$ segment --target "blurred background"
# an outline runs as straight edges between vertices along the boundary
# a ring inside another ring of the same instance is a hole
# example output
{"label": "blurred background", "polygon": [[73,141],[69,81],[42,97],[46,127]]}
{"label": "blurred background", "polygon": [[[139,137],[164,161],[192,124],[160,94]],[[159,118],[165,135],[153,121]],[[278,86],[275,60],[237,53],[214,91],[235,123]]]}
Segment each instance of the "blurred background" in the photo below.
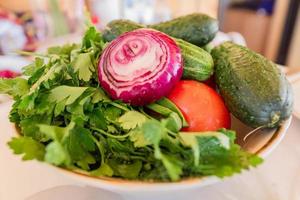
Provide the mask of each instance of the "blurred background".
{"label": "blurred background", "polygon": [[90,12],[92,21],[99,29],[103,29],[108,22],[114,19],[125,18],[133,20],[137,22],[148,24],[169,20],[175,17],[195,12],[202,12],[219,19],[220,25],[220,31],[219,38],[237,40],[241,43],[245,44],[250,48],[262,54],[277,63],[291,67],[300,67],[300,0],[187,0],[71,0],[0,0],[0,69],[7,68],[14,70],[28,62],[27,58],[15,55],[17,50],[32,51],[41,51],[51,45],[61,44],[67,42],[75,42],[80,40],[80,37],[84,31],[85,15],[85,9]]}

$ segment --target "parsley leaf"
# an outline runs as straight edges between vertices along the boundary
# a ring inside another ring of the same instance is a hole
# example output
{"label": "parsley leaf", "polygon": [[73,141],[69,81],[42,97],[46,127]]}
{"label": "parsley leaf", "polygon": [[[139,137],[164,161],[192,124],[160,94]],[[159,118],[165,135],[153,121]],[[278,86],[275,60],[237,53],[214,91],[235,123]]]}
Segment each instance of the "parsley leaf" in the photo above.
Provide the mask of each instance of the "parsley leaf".
{"label": "parsley leaf", "polygon": [[194,157],[195,165],[197,166],[199,165],[200,153],[201,153],[200,150],[198,139],[202,137],[213,137],[217,138],[220,143],[220,145],[227,149],[231,148],[230,147],[230,141],[228,137],[222,133],[220,132],[202,132],[198,133],[188,132],[180,132],[179,134],[181,141],[182,139],[182,144],[188,147],[192,148],[192,149],[194,153]]}
{"label": "parsley leaf", "polygon": [[11,79],[5,79],[1,78],[0,81],[0,93],[5,93],[10,95],[14,97],[15,98],[20,97],[24,95],[29,91],[29,87],[26,79],[25,79],[18,77],[17,78]]}
{"label": "parsley leaf", "polygon": [[77,56],[72,65],[74,66],[75,72],[78,72],[78,76],[80,80],[86,81],[86,82],[90,80],[92,76],[95,71],[95,67],[92,60],[93,53],[91,52],[87,52],[89,53],[81,53]]}
{"label": "parsley leaf", "polygon": [[139,112],[135,111],[128,111],[119,118],[118,121],[119,122],[121,127],[125,130],[128,130],[133,129],[139,125],[142,125],[147,119],[144,115]]}
{"label": "parsley leaf", "polygon": [[46,150],[45,161],[52,164],[57,165],[64,165],[69,166],[71,162],[71,160],[70,156],[67,152],[65,148],[64,148],[62,144],[57,141],[54,141],[47,145]]}
{"label": "parsley leaf", "polygon": [[97,31],[95,27],[90,27],[86,32],[83,38],[82,43],[82,48],[86,48],[87,49],[93,46],[94,43],[103,43],[102,41],[102,37],[100,33],[100,32]]}
{"label": "parsley leaf", "polygon": [[62,100],[66,100],[65,103],[65,105],[69,105],[75,102],[75,100],[79,98],[88,88],[89,87],[74,87],[66,86],[62,85],[64,86],[59,86],[55,88],[50,91],[49,100],[49,101],[54,102],[61,102]]}
{"label": "parsley leaf", "polygon": [[37,57],[34,62],[24,67],[23,68],[22,70],[24,75],[28,76],[32,76],[35,73],[40,69],[43,67],[44,63],[44,59],[43,59],[39,57]]}
{"label": "parsley leaf", "polygon": [[109,177],[113,176],[114,172],[113,170],[108,164],[104,163],[97,169],[92,171],[91,170],[91,175],[96,176],[109,176]]}
{"label": "parsley leaf", "polygon": [[9,142],[8,143],[9,147],[13,150],[15,154],[24,154],[23,156],[23,160],[31,160],[33,159],[42,160],[44,159],[45,151],[45,147],[44,145],[29,137],[19,137],[17,138],[11,138],[13,139]]}

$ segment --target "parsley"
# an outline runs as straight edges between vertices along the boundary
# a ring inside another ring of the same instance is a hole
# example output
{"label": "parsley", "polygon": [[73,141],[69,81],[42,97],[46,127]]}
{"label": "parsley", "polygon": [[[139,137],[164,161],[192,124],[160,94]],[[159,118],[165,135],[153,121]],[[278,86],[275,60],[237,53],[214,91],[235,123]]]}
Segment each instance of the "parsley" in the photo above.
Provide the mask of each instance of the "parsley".
{"label": "parsley", "polygon": [[98,84],[97,69],[99,57],[106,44],[102,39],[102,35],[93,26],[86,31],[81,44],[67,44],[63,46],[49,48],[47,54],[37,57],[33,63],[23,68],[23,73],[28,77],[11,79],[0,79],[0,93],[6,93],[14,97],[15,102],[10,113],[10,120],[20,127],[22,136],[12,139],[8,144],[15,154],[22,154],[24,160],[35,159],[72,170],[82,171],[93,176],[109,176],[133,179],[168,181],[177,181],[184,177],[214,175],[221,177],[228,176],[263,162],[260,158],[244,151],[235,142],[235,132],[223,129],[215,132],[189,133],[180,132],[181,128],[188,125],[179,109],[169,100],[165,98],[144,107],[133,107],[124,103],[110,99]]}
{"label": "parsley", "polygon": [[14,97],[15,99],[26,94],[28,92],[29,88],[28,84],[26,79],[21,78],[17,77],[19,78],[9,79],[0,79],[0,90],[2,93],[6,93]]}
{"label": "parsley", "polygon": [[12,138],[12,139],[8,144],[11,149],[13,149],[14,153],[17,154],[24,154],[23,156],[23,160],[33,160],[31,159],[43,160],[44,158],[45,150],[45,146],[42,144],[29,137],[21,137],[19,138]]}

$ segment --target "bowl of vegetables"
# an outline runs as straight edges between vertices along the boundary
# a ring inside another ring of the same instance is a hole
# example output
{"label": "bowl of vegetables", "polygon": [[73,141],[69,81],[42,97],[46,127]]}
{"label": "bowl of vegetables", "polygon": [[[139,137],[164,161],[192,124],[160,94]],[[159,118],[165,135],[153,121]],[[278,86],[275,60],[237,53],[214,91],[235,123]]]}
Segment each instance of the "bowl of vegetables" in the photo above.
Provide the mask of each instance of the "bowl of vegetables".
{"label": "bowl of vegetables", "polygon": [[[259,165],[263,159],[281,140],[289,125],[293,102],[291,87],[284,75],[274,63],[247,48],[228,42],[210,49],[205,45],[213,39],[218,29],[217,21],[203,14],[198,13],[181,17],[170,21],[146,27],[127,20],[116,20],[111,22],[102,33],[94,27],[88,28],[80,44],[68,44],[58,47],[52,47],[44,54],[38,54],[34,62],[22,68],[24,76],[11,79],[0,79],[0,91],[11,95],[14,101],[9,114],[9,118],[16,128],[11,130],[16,134],[7,145],[17,154],[23,154],[23,160],[37,159],[84,183],[116,192],[145,192],[177,190],[203,186]],[[245,140],[245,136],[253,130],[253,134]]]}

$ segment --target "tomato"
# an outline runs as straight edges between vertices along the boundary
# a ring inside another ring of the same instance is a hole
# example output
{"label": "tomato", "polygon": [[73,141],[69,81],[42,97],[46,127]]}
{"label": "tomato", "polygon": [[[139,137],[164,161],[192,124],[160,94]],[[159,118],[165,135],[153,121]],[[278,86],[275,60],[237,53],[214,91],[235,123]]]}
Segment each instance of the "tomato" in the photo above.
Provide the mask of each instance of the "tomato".
{"label": "tomato", "polygon": [[182,112],[189,125],[189,127],[182,129],[185,131],[213,131],[217,130],[221,128],[230,128],[231,119],[230,118],[230,114],[223,101],[219,94],[214,90],[205,84],[196,81],[188,80],[183,80],[178,82],[174,89],[171,92],[168,97]]}

